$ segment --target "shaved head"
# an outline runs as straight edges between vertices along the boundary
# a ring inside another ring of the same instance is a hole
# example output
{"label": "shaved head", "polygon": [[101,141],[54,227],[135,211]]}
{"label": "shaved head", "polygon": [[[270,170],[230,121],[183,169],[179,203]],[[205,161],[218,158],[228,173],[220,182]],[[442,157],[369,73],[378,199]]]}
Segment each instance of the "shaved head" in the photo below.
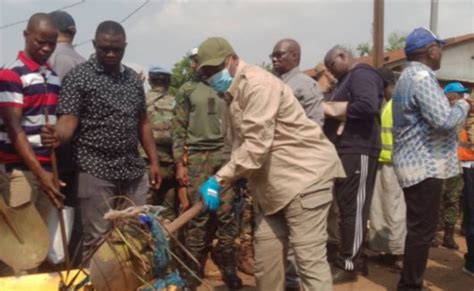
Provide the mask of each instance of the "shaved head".
{"label": "shaved head", "polygon": [[271,57],[274,72],[278,75],[281,75],[286,73],[294,68],[299,66],[301,57],[301,49],[299,43],[293,39],[282,39],[275,44]]}
{"label": "shaved head", "polygon": [[327,52],[325,56],[324,61],[325,65],[331,74],[332,73],[339,81],[343,77],[352,69],[355,64],[353,54],[349,50],[342,46],[336,45]]}
{"label": "shaved head", "polygon": [[40,65],[45,64],[53,52],[56,46],[58,34],[58,30],[53,20],[49,14],[43,13],[36,13],[31,16],[23,33],[25,40],[25,51],[26,55]]}
{"label": "shaved head", "polygon": [[292,39],[282,39],[276,43],[275,47],[279,46],[288,50],[288,51],[292,51],[297,55],[298,59],[298,65],[299,65],[301,54],[301,48],[299,44],[296,40]]}
{"label": "shaved head", "polygon": [[57,29],[57,28],[53,20],[49,14],[45,13],[36,13],[31,16],[28,21],[26,29],[29,32],[33,32],[41,28],[42,27],[48,27],[52,28]]}

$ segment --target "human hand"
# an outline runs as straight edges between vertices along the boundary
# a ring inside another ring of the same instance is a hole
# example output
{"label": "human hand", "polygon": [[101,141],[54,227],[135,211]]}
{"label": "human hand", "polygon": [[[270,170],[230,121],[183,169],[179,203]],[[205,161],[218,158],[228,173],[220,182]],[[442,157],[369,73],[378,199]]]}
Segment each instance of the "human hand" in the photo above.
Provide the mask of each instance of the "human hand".
{"label": "human hand", "polygon": [[175,173],[176,179],[180,185],[181,186],[187,186],[189,185],[189,181],[187,168],[182,164],[184,163],[177,163],[176,166],[176,175]]}
{"label": "human hand", "polygon": [[56,131],[54,125],[48,124],[44,124],[46,125],[41,128],[40,138],[41,136],[41,142],[43,146],[50,148],[55,148],[59,146],[60,142]]}
{"label": "human hand", "polygon": [[62,194],[60,192],[56,185],[55,179],[53,174],[49,172],[45,171],[43,171],[41,175],[39,177],[40,187],[43,193],[47,195],[53,204],[56,208],[60,209],[64,208],[63,201],[66,197]]}
{"label": "human hand", "polygon": [[162,180],[160,172],[160,167],[158,163],[152,163],[150,166],[150,183],[152,188],[156,190],[157,190],[160,188]]}

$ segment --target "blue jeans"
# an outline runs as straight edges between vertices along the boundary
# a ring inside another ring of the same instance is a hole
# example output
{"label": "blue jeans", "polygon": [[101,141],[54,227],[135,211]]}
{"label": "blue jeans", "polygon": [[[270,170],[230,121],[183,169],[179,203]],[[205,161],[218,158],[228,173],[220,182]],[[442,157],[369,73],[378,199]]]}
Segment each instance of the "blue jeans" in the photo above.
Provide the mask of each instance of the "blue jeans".
{"label": "blue jeans", "polygon": [[467,254],[465,256],[465,267],[470,271],[474,272],[474,168],[463,168],[464,190],[463,188],[464,202],[464,217],[466,233]]}

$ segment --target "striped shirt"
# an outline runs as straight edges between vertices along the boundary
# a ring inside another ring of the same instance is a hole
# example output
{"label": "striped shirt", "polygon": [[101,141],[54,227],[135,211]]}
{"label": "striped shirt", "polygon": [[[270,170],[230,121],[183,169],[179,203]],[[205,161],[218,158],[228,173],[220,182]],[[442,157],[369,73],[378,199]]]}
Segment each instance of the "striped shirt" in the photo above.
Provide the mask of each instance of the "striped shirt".
{"label": "striped shirt", "polygon": [[[22,109],[21,125],[26,135],[39,162],[45,166],[49,167],[50,163],[49,150],[41,145],[40,130],[45,124],[44,109],[48,108],[49,120],[50,124],[56,124],[56,109],[60,84],[59,79],[55,72],[47,65],[41,66],[31,59],[23,52],[19,52],[17,59],[10,67],[0,71],[0,107],[16,107]],[[7,164],[7,166],[24,169],[26,167],[23,163],[22,159],[16,151],[5,129],[4,122],[0,118],[0,163]]]}

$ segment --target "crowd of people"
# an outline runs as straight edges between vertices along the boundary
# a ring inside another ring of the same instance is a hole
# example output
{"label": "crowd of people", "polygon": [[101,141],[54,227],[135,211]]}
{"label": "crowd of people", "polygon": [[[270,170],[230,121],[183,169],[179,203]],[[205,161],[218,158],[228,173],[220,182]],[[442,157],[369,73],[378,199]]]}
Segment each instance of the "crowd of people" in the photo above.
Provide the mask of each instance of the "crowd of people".
{"label": "crowd of people", "polygon": [[[357,62],[350,50],[338,45],[329,50],[311,77],[300,70],[301,47],[294,39],[282,39],[275,44],[271,53],[272,72],[245,62],[224,37],[210,37],[188,53],[193,75],[173,96],[168,93],[172,76],[170,71],[156,64],[150,66],[147,77],[151,89],[145,93],[142,76],[122,63],[127,43],[125,29],[115,21],[104,21],[98,25],[93,42],[95,52],[86,60],[75,51],[72,45],[76,31],[74,19],[67,12],[57,11],[49,14],[37,13],[31,16],[24,32],[25,46],[14,63],[0,71],[0,190],[7,205],[13,209],[32,202],[46,224],[51,209],[69,205],[77,209],[70,249],[81,248],[84,260],[112,224],[102,218],[106,211],[120,202],[113,197],[125,196],[136,205],[151,204],[165,206],[164,219],[171,221],[201,200],[206,208],[192,220],[178,236],[191,256],[178,253],[188,268],[180,270],[189,290],[196,290],[205,274],[204,266],[209,254],[222,273],[223,282],[233,291],[244,287],[236,268],[255,276],[258,290],[332,290],[333,284],[356,280],[359,274],[368,275],[366,247],[381,254],[402,270],[397,290],[422,290],[429,248],[433,245],[440,215],[444,230],[443,247],[459,249],[453,237],[462,191],[464,210],[464,228],[468,248],[463,271],[474,277],[474,158],[473,101],[466,97],[469,91],[461,83],[453,82],[442,89],[434,72],[440,68],[444,41],[425,28],[414,29],[407,37],[405,48],[407,63],[398,80],[392,71]],[[51,150],[58,152],[59,178],[64,184],[59,189],[52,173]],[[14,270],[18,273],[34,271],[40,262],[27,270]]]}

